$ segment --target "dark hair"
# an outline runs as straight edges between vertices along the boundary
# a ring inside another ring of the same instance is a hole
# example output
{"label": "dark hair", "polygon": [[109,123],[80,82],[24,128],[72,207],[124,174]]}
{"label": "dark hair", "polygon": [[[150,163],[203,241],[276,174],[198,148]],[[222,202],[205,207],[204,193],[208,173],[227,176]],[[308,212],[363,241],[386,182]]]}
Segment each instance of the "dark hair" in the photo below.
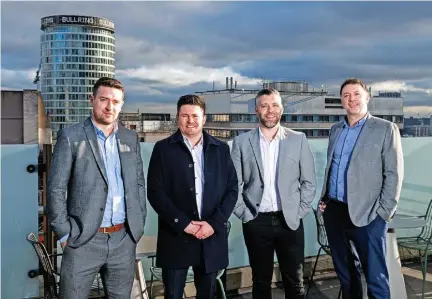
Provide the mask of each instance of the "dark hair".
{"label": "dark hair", "polygon": [[276,89],[272,88],[263,88],[265,89],[261,89],[257,94],[255,98],[255,105],[257,105],[257,102],[258,98],[264,95],[272,95],[274,94],[280,97],[280,94]]}
{"label": "dark hair", "polygon": [[190,94],[186,95],[184,95],[180,97],[177,103],[177,114],[179,113],[181,106],[186,105],[192,105],[199,106],[203,111],[205,115],[206,109],[206,104],[204,98],[201,96]]}
{"label": "dark hair", "polygon": [[345,86],[351,84],[357,84],[361,86],[367,93],[368,91],[368,89],[365,83],[360,79],[352,77],[345,80],[341,86],[340,91],[340,95],[342,95],[342,91]]}
{"label": "dark hair", "polygon": [[96,96],[99,88],[101,86],[110,87],[121,90],[124,94],[124,87],[122,83],[118,80],[113,78],[105,77],[101,77],[101,78],[97,80],[93,87],[93,96]]}

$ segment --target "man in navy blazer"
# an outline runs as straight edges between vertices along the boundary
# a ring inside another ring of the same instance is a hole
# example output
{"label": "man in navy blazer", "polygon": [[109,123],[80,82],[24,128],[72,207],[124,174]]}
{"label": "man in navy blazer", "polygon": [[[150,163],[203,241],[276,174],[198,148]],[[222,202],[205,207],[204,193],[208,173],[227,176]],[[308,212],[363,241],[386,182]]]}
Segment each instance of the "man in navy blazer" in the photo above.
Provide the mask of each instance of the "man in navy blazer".
{"label": "man in navy blazer", "polygon": [[238,195],[238,181],[228,145],[202,131],[205,120],[205,102],[202,97],[195,95],[186,95],[179,98],[177,106],[178,131],[171,136],[156,143],[153,150],[148,169],[148,200],[158,215],[158,235],[156,259],[156,265],[162,268],[162,276],[165,289],[165,299],[181,299],[183,294],[188,267],[193,268],[198,299],[214,298],[217,271],[228,267],[228,240],[227,223],[236,203]]}

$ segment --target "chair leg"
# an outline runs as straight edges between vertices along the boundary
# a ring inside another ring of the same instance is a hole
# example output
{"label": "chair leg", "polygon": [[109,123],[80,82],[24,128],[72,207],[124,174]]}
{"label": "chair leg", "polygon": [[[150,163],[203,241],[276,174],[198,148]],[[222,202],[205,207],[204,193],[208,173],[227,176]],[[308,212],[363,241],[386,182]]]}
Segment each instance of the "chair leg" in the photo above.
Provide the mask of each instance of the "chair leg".
{"label": "chair leg", "polygon": [[342,298],[341,297],[342,291],[342,287],[340,287],[338,295],[338,299]]}
{"label": "chair leg", "polygon": [[222,299],[226,299],[226,296],[223,283],[221,279],[219,278],[217,278],[217,281],[220,287],[222,296]]}
{"label": "chair leg", "polygon": [[428,257],[427,252],[425,252],[423,261],[421,267],[422,265],[422,272],[423,276],[422,285],[422,299],[424,299],[425,293],[425,282],[427,271],[427,263]]}
{"label": "chair leg", "polygon": [[316,269],[318,261],[320,256],[320,253],[322,249],[320,246],[314,265],[311,275],[311,276],[309,280],[308,285],[306,292],[306,296],[307,298],[312,282],[313,282],[313,278],[315,274]]}

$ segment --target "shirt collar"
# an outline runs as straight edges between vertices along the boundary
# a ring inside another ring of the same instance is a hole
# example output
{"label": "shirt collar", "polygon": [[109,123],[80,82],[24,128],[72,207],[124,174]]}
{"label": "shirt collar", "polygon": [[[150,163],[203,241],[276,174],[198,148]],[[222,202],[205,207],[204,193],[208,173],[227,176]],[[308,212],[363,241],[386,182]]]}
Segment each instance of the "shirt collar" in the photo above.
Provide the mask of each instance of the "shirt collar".
{"label": "shirt collar", "polygon": [[[357,122],[353,128],[358,127],[359,127],[363,126],[367,119],[369,115],[369,111],[364,117]],[[344,120],[344,124],[346,127],[350,127],[347,120],[347,118],[345,115]]]}
{"label": "shirt collar", "polygon": [[[91,115],[90,119],[94,127],[97,136],[102,137],[105,139],[107,138],[107,137],[103,131],[97,127],[97,126],[94,121],[92,116]],[[118,131],[118,123],[117,120],[114,124],[114,129],[113,134],[115,135]]]}
{"label": "shirt collar", "polygon": [[[281,127],[279,124],[279,127],[274,139],[271,141],[275,140],[279,140],[281,139],[282,129],[281,131]],[[262,132],[261,127],[258,127],[258,128],[260,139],[262,139],[267,142],[268,142],[266,138],[264,136]]]}
{"label": "shirt collar", "polygon": [[[182,134],[183,139],[185,143],[189,148],[193,149],[194,147],[190,142],[188,138]],[[197,147],[203,147],[203,141],[204,137],[203,134],[200,140],[196,146]]]}

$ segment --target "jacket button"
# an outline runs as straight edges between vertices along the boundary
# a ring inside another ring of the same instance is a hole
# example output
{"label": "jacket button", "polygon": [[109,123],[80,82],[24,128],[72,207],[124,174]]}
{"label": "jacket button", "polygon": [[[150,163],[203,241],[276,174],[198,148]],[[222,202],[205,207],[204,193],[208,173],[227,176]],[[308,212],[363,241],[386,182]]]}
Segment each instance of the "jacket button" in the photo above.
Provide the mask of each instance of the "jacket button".
{"label": "jacket button", "polygon": [[193,215],[196,216],[197,214],[196,210],[195,212],[194,210]]}
{"label": "jacket button", "polygon": [[100,211],[104,211],[104,208],[102,207],[101,206]]}
{"label": "jacket button", "polygon": [[194,188],[192,187],[191,186],[190,191],[194,191]]}
{"label": "jacket button", "polygon": [[258,203],[255,205],[258,207],[261,205]]}
{"label": "jacket button", "polygon": [[104,191],[107,192],[108,190],[108,188],[106,187],[104,187]]}
{"label": "jacket button", "polygon": [[193,166],[193,164],[189,164],[189,168],[192,168]]}
{"label": "jacket button", "polygon": [[178,223],[179,220],[176,218],[174,220],[175,223]]}
{"label": "jacket button", "polygon": [[264,185],[261,185],[261,188],[264,188]]}

